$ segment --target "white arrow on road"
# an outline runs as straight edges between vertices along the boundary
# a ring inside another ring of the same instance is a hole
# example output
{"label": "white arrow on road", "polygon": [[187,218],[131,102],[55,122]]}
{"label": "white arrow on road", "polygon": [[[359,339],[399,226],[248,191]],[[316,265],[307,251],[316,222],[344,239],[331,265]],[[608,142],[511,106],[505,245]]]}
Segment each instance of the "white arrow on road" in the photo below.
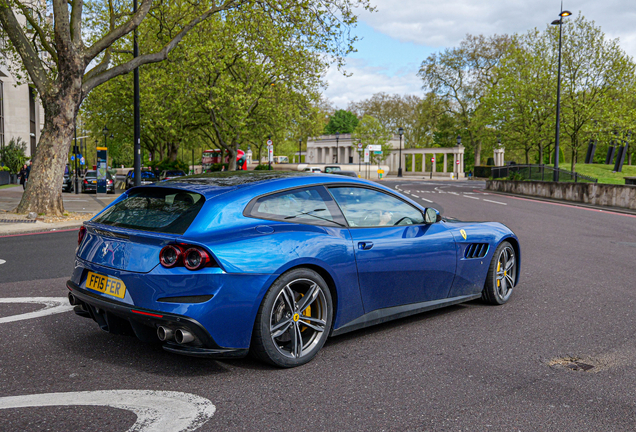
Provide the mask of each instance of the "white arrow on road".
{"label": "white arrow on road", "polygon": [[4,264],[5,262],[6,264],[6,261],[1,259],[0,260],[0,265]]}
{"label": "white arrow on road", "polygon": [[169,391],[135,390],[107,390],[99,391],[65,392],[5,397],[0,398],[0,409],[52,406],[71,406],[75,405],[92,406],[106,406],[133,411],[137,416],[137,421],[127,432],[184,432],[195,431],[203,425],[214,415],[216,408],[209,400],[193,394]]}
{"label": "white arrow on road", "polygon": [[45,306],[44,308],[37,311],[21,314],[4,317],[0,317],[0,323],[5,323],[23,320],[36,318],[49,315],[71,311],[73,308],[66,297],[18,297],[14,298],[0,298],[0,303],[12,303],[16,304],[23,303],[32,303],[41,304]]}

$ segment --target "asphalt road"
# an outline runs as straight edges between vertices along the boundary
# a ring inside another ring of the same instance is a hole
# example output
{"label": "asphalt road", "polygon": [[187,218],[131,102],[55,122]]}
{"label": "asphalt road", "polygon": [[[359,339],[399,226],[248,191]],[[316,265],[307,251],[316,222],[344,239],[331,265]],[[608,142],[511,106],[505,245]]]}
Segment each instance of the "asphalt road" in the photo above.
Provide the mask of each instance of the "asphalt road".
{"label": "asphalt road", "polygon": [[[210,420],[196,430],[315,430],[554,431],[633,431],[636,426],[636,265],[636,217],[485,193],[481,182],[385,182],[408,193],[410,198],[443,211],[443,215],[465,220],[494,220],[503,222],[518,234],[522,247],[521,281],[508,304],[494,308],[478,301],[393,322],[330,339],[314,361],[305,366],[289,370],[273,369],[249,358],[225,362],[172,355],[130,337],[114,336],[100,331],[94,322],[66,312],[6,323],[2,317],[36,310],[32,304],[0,305],[0,327],[4,339],[0,353],[0,408],[5,397],[75,391],[146,390],[181,392],[207,399],[217,408]],[[0,239],[0,297],[63,297],[76,243],[75,231]],[[91,403],[89,395],[70,402],[60,395],[44,397],[67,406],[0,409],[0,431],[128,430],[136,420],[135,413],[116,405],[118,400],[143,401],[144,394],[108,395],[102,406],[80,406]],[[590,371],[574,370],[558,364],[572,358],[594,367]],[[169,403],[159,411],[175,419],[178,405]]]}

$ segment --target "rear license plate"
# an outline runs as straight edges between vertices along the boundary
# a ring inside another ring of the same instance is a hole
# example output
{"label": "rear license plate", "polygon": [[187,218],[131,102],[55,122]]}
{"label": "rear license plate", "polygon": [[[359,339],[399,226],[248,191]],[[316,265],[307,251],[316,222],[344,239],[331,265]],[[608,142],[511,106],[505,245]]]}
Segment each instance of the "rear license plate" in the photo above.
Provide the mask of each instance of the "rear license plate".
{"label": "rear license plate", "polygon": [[125,295],[126,289],[125,284],[120,280],[97,274],[89,271],[87,276],[86,285],[87,288],[123,299]]}
{"label": "rear license plate", "polygon": [[97,183],[95,182],[97,181],[92,181],[93,184]]}

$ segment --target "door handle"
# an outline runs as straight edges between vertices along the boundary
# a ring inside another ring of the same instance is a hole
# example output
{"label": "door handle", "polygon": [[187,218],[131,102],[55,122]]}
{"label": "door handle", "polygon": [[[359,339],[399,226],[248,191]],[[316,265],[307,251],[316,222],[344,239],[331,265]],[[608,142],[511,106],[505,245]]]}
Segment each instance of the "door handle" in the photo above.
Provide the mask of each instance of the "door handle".
{"label": "door handle", "polygon": [[373,246],[373,242],[359,242],[358,244],[358,248],[361,250],[370,250]]}

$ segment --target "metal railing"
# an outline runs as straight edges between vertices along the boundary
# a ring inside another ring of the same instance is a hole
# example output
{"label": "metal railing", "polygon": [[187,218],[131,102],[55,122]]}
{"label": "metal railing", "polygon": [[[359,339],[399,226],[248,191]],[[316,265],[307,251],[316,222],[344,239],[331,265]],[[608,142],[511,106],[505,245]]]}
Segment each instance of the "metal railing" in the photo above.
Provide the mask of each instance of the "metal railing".
{"label": "metal railing", "polygon": [[[500,167],[492,167],[492,178],[497,179],[513,177],[517,177],[521,180],[548,181],[552,182],[555,170],[553,167],[544,165],[508,165]],[[587,176],[574,172],[562,169],[558,169],[558,176],[559,182],[584,182],[597,183],[598,179]]]}

